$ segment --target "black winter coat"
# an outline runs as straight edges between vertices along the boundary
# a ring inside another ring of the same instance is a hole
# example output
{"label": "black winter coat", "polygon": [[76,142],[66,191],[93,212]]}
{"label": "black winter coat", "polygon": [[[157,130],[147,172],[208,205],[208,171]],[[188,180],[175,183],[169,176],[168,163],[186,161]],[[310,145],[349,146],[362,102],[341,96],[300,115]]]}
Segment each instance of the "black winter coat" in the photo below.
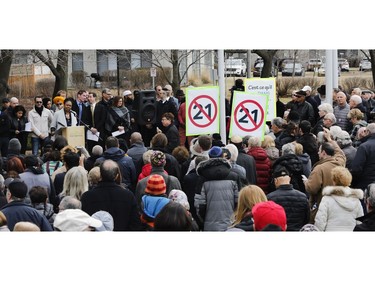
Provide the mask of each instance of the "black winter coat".
{"label": "black winter coat", "polygon": [[281,185],[273,192],[267,195],[268,200],[274,201],[276,203],[280,205],[284,208],[287,218],[287,231],[299,231],[303,226],[309,222],[310,214],[310,209],[308,200],[306,194],[294,189],[290,183],[285,185]]}
{"label": "black winter coat", "polygon": [[89,214],[90,216],[96,212],[102,210],[109,212],[112,216],[114,221],[114,231],[136,231],[141,230],[141,224],[139,214],[138,214],[136,201],[133,193],[127,189],[125,189],[113,182],[99,182],[99,184],[94,188],[84,193],[81,198],[82,206],[82,210]]}

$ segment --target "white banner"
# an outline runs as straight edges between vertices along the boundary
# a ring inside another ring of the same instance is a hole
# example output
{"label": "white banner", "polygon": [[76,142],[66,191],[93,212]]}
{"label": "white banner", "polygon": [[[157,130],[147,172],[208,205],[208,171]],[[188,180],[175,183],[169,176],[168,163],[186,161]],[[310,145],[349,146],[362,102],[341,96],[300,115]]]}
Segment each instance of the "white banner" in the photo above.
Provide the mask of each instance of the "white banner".
{"label": "white banner", "polygon": [[188,136],[204,134],[208,134],[219,133],[219,87],[215,86],[211,87],[206,87],[186,88],[186,135]]}
{"label": "white banner", "polygon": [[234,135],[238,135],[242,137],[249,135],[258,137],[263,141],[265,129],[266,115],[266,110],[268,107],[268,102],[269,96],[264,94],[255,94],[239,91],[234,91],[233,103],[232,108],[232,113],[230,125],[230,130],[229,137]]}

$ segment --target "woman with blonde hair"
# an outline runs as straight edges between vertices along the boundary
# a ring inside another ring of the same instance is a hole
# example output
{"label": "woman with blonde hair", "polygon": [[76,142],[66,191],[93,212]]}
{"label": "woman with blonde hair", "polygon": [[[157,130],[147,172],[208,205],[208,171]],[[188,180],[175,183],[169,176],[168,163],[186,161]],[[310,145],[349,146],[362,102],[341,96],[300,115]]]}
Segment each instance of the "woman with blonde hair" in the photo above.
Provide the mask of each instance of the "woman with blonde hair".
{"label": "woman with blonde hair", "polygon": [[323,197],[319,206],[315,219],[315,226],[319,228],[320,231],[352,231],[356,225],[361,223],[355,219],[364,215],[363,209],[360,200],[363,199],[363,191],[360,189],[353,189],[349,187],[352,180],[352,176],[348,169],[344,167],[338,166],[332,169],[331,175],[333,183],[333,186],[328,186],[324,187],[322,193]]}
{"label": "woman with blonde hair", "polygon": [[79,200],[84,192],[88,191],[88,180],[87,171],[81,166],[77,166],[68,170],[66,174],[64,179],[63,190],[59,195],[60,200],[61,199],[65,196],[71,196]]}
{"label": "woman with blonde hair", "polygon": [[233,222],[230,228],[237,228],[241,229],[245,231],[253,231],[253,225],[252,214],[251,212],[253,207],[256,203],[268,201],[266,196],[264,192],[261,188],[256,185],[247,185],[240,190],[239,194],[237,207],[234,213],[232,218]]}
{"label": "woman with blonde hair", "polygon": [[272,166],[275,161],[275,160],[279,158],[280,157],[280,153],[276,146],[274,139],[270,135],[266,135],[265,134],[264,139],[261,144],[261,147],[266,150],[267,155],[271,162],[271,164]]}

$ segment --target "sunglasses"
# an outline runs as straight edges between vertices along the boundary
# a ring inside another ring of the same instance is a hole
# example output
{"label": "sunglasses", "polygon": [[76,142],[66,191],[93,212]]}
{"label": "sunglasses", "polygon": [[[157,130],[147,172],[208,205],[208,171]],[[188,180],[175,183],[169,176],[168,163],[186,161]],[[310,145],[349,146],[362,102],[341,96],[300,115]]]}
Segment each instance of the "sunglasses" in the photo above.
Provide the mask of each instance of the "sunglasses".
{"label": "sunglasses", "polygon": [[36,101],[37,104],[42,104],[42,101]]}
{"label": "sunglasses", "polygon": [[299,95],[293,94],[294,97],[299,98],[303,96]]}

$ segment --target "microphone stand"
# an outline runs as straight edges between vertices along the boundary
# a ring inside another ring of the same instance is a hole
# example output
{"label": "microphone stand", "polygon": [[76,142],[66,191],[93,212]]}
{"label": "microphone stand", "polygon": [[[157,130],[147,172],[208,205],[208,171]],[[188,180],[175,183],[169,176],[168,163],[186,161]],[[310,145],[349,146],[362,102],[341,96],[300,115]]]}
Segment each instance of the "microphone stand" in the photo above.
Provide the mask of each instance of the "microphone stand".
{"label": "microphone stand", "polygon": [[[79,120],[79,124],[81,124],[85,126],[88,130],[91,130],[89,125],[88,125],[84,122],[81,120]],[[76,112],[71,110],[70,112],[74,114],[74,115],[78,120],[77,116],[77,113]],[[102,142],[103,140],[99,135],[98,137]]]}

